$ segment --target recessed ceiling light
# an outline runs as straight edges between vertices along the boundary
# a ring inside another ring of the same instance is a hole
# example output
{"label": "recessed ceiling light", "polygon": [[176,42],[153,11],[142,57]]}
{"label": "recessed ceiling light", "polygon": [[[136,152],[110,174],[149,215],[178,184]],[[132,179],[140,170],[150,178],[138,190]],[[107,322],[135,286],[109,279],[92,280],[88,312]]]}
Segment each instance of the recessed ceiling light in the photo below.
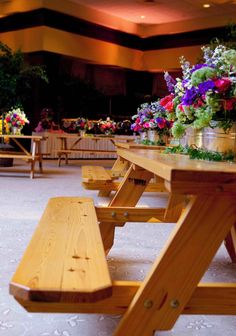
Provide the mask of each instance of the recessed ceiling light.
{"label": "recessed ceiling light", "polygon": [[211,5],[206,3],[207,4],[203,4],[203,7],[206,8],[210,8]]}

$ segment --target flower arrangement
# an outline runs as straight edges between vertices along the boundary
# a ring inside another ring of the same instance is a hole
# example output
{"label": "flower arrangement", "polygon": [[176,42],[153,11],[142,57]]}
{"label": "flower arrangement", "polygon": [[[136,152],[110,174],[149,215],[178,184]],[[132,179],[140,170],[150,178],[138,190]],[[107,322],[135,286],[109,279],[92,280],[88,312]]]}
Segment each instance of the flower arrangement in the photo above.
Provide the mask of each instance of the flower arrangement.
{"label": "flower arrangement", "polygon": [[43,108],[40,113],[40,120],[36,128],[35,129],[36,132],[42,132],[49,129],[52,129],[53,125],[54,127],[55,125],[53,121],[54,113],[52,109],[50,108]]}
{"label": "flower arrangement", "polygon": [[117,134],[132,135],[131,126],[131,120],[127,119],[120,121],[117,123]]}
{"label": "flower arrangement", "polygon": [[202,47],[203,55],[203,62],[192,66],[182,55],[180,62],[183,74],[182,79],[178,78],[175,80],[167,73],[164,75],[167,85],[172,97],[172,101],[174,108],[175,116],[175,120],[172,131],[175,138],[179,138],[183,136],[187,127],[191,126],[196,129],[201,129],[207,127],[218,127],[223,128],[225,132],[232,127],[233,122],[236,121],[236,50],[230,49],[223,45],[217,45],[214,49],[204,46]]}
{"label": "flower arrangement", "polygon": [[88,123],[87,119],[83,118],[84,117],[79,117],[75,122],[76,131],[77,130],[85,130],[87,129],[87,125]]}
{"label": "flower arrangement", "polygon": [[135,132],[142,132],[150,130],[156,130],[159,135],[168,135],[171,128],[173,124],[172,117],[173,119],[173,109],[172,96],[155,101],[155,102],[141,104],[141,105],[137,110],[137,114],[131,117],[134,122],[131,126],[131,129]]}
{"label": "flower arrangement", "polygon": [[9,128],[16,128],[19,130],[21,130],[26,123],[29,123],[29,120],[27,119],[25,114],[23,110],[19,107],[17,108],[13,108],[9,111],[7,112],[5,116],[5,120],[8,125]]}
{"label": "flower arrangement", "polygon": [[101,132],[107,134],[111,134],[115,132],[116,130],[116,122],[114,122],[114,121],[109,118],[111,117],[107,117],[105,121],[103,120],[99,120],[98,123],[99,128]]}
{"label": "flower arrangement", "polygon": [[87,120],[86,126],[86,130],[88,131],[92,131],[94,128],[95,124],[93,120]]}
{"label": "flower arrangement", "polygon": [[10,129],[9,124],[8,125],[6,121],[4,118],[4,122],[2,116],[0,116],[0,134],[4,134],[4,133],[8,134],[10,133]]}

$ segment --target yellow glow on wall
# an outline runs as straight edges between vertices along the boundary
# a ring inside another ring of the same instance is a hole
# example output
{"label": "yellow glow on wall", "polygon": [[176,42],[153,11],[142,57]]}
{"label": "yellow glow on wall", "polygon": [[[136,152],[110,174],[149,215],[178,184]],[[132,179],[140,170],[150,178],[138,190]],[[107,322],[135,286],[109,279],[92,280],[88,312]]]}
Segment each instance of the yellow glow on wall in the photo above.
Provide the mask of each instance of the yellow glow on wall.
{"label": "yellow glow on wall", "polygon": [[52,52],[83,59],[92,62],[100,64],[117,66],[137,70],[142,69],[142,59],[143,53],[140,51],[132,49],[86,37],[46,27],[38,27],[34,28],[0,34],[0,40],[7,44],[14,49],[21,48],[22,52],[45,51]]}
{"label": "yellow glow on wall", "polygon": [[201,51],[199,46],[192,47],[186,47],[166,49],[159,50],[153,51],[146,51],[143,56],[143,66],[145,70],[152,71],[175,70],[180,68],[179,57],[183,55],[185,56],[185,58],[193,64],[196,63],[196,60],[199,56]]}

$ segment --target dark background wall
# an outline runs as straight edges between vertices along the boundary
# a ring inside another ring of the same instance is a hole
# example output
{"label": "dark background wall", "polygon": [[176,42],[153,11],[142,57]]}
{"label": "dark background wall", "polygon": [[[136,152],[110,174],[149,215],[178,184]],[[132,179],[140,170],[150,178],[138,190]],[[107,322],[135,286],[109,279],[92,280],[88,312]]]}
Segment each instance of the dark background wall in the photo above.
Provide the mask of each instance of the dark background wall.
{"label": "dark background wall", "polygon": [[82,116],[92,119],[104,118],[109,116],[116,120],[125,119],[135,114],[138,106],[145,101],[153,100],[168,93],[162,73],[157,74],[140,71],[136,71],[114,67],[110,67],[102,65],[87,63],[80,60],[52,53],[40,52],[25,55],[26,62],[33,64],[41,64],[45,66],[49,79],[49,84],[42,83],[38,80],[34,82],[32,93],[26,103],[25,109],[27,114],[31,120],[31,127],[34,128],[38,123],[41,110],[46,107],[52,108],[55,113],[55,120],[58,124],[62,118],[74,118]]}

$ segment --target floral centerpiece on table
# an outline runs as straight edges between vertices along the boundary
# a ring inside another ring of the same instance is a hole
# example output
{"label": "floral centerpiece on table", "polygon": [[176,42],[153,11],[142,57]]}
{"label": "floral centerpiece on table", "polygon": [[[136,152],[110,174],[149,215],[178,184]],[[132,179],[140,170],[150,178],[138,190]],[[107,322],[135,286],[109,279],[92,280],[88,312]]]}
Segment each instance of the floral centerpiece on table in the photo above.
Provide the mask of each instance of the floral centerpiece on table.
{"label": "floral centerpiece on table", "polygon": [[203,55],[203,62],[192,66],[183,56],[180,59],[183,75],[182,79],[178,78],[175,81],[168,73],[164,73],[168,88],[173,97],[173,102],[175,110],[175,121],[172,130],[174,137],[179,138],[183,136],[186,129],[190,126],[196,129],[201,129],[207,127],[218,127],[223,128],[225,132],[232,127],[233,122],[236,121],[236,50],[228,49],[224,45],[219,45],[212,50],[210,47],[202,47]]}
{"label": "floral centerpiece on table", "polygon": [[55,124],[53,120],[54,114],[54,110],[53,112],[52,108],[46,108],[48,107],[44,108],[43,108],[40,113],[40,120],[36,128],[35,129],[36,132],[43,132],[43,131],[52,129]]}
{"label": "floral centerpiece on table", "polygon": [[173,111],[174,106],[172,100],[172,96],[161,99],[154,102],[142,104],[137,110],[137,114],[132,117],[133,123],[130,128],[135,132],[143,132],[152,130],[156,131],[159,136],[159,143],[163,143],[162,137],[165,135],[170,136],[170,130],[173,124],[173,120],[172,120],[174,116]]}
{"label": "floral centerpiece on table", "polygon": [[127,119],[120,121],[117,123],[117,134],[128,135],[132,135],[133,132],[131,130],[131,120]]}
{"label": "floral centerpiece on table", "polygon": [[9,111],[7,112],[5,116],[5,120],[10,130],[15,133],[20,133],[21,131],[21,130],[26,123],[29,123],[29,121],[26,116],[23,110],[19,107],[15,108],[13,108]]}
{"label": "floral centerpiece on table", "polygon": [[111,117],[107,117],[106,120],[99,120],[98,123],[99,128],[101,132],[107,135],[109,135],[115,133],[116,129],[116,122],[114,122],[114,121],[109,118]]}
{"label": "floral centerpiece on table", "polygon": [[80,130],[85,131],[87,128],[87,123],[88,123],[87,119],[83,118],[84,117],[79,117],[75,122],[75,127],[77,131],[82,131]]}
{"label": "floral centerpiece on table", "polygon": [[154,108],[153,110],[151,104],[147,103],[143,103],[137,109],[137,114],[136,114],[132,116],[132,120],[134,121],[131,125],[131,130],[133,130],[135,132],[144,132],[148,130],[153,129],[155,128],[154,113]]}

